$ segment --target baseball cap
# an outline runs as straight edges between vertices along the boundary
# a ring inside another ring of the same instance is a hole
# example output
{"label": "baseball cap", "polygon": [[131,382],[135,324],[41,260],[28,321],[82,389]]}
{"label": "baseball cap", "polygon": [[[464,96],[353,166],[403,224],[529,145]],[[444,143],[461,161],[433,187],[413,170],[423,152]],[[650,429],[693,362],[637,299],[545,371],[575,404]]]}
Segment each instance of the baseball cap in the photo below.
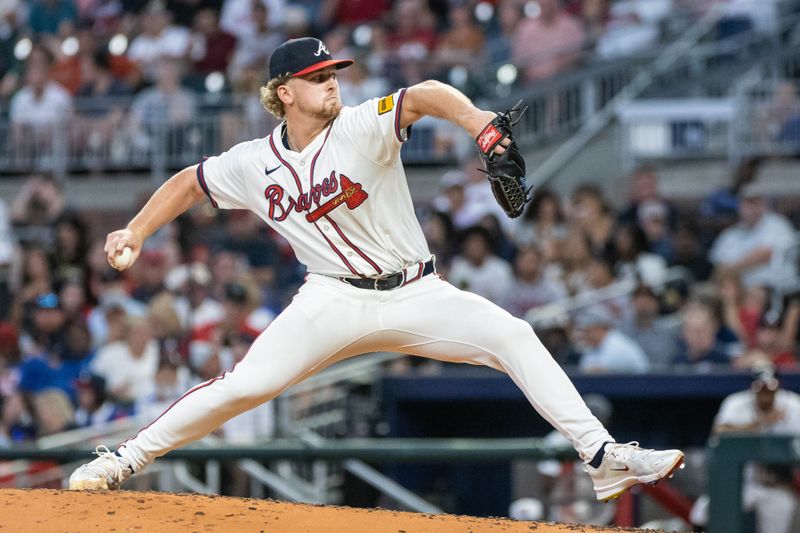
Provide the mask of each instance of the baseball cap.
{"label": "baseball cap", "polygon": [[338,69],[344,68],[354,63],[352,59],[333,60],[325,44],[321,40],[310,37],[303,37],[286,41],[275,49],[270,59],[270,80],[285,74],[290,74],[294,77],[304,75],[333,65]]}
{"label": "baseball cap", "polygon": [[58,296],[54,293],[48,293],[37,296],[35,300],[35,309],[55,309],[59,308],[59,300]]}

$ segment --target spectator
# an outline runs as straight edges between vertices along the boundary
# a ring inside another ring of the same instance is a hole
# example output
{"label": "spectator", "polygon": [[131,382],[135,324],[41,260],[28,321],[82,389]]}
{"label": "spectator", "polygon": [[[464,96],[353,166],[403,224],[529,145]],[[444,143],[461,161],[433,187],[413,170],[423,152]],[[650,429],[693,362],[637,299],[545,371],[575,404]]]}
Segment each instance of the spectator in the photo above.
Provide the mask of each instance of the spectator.
{"label": "spectator", "polygon": [[672,260],[674,253],[674,249],[669,222],[668,204],[660,200],[647,200],[638,205],[638,224],[642,229],[646,237],[649,249],[656,254],[662,257],[666,261]]}
{"label": "spectator", "polygon": [[[34,317],[38,330],[33,340],[38,340],[38,344],[32,344],[24,338],[20,341],[27,355],[18,368],[20,379],[18,387],[20,392],[33,394],[54,388],[60,389],[71,398],[75,397],[76,392],[74,386],[75,381],[88,366],[90,361],[86,358],[80,359],[69,359],[64,356],[64,352],[66,332],[63,313],[56,313],[54,309],[47,309],[45,313],[39,312],[39,316]],[[45,335],[50,339],[56,339],[58,344],[54,341],[50,343],[48,350]]]}
{"label": "spectator", "polygon": [[76,110],[78,114],[74,122],[75,137],[72,143],[82,150],[97,154],[107,153],[113,140],[119,140],[117,133],[122,126],[125,115],[120,99],[133,94],[132,88],[124,81],[116,77],[111,70],[109,53],[105,50],[99,50],[94,53],[81,55],[82,84],[77,93],[80,104]]}
{"label": "spectator", "polygon": [[13,201],[10,210],[10,219],[20,240],[24,244],[35,244],[41,246],[51,246],[53,237],[52,225],[64,213],[66,202],[60,186],[51,175],[34,174],[28,177]]}
{"label": "spectator", "polygon": [[473,18],[472,5],[467,3],[450,4],[448,15],[448,28],[439,35],[433,60],[439,69],[445,69],[455,66],[469,67],[477,62],[482,62],[485,48],[485,36],[482,29]]}
{"label": "spectator", "polygon": [[496,4],[498,26],[495,32],[489,36],[486,46],[487,67],[496,67],[501,64],[510,62],[512,59],[512,48],[516,31],[519,24],[524,17],[522,6],[518,0],[499,0]]}
{"label": "spectator", "polygon": [[554,261],[559,257],[562,246],[567,236],[567,229],[564,224],[564,218],[560,203],[560,198],[552,191],[546,188],[542,188],[535,191],[531,200],[522,218],[521,223],[516,226],[514,232],[514,240],[521,245],[534,245],[540,249],[546,261]]}
{"label": "spectator", "polygon": [[154,386],[148,395],[138,398],[134,409],[137,414],[148,417],[156,417],[165,411],[180,398],[183,392],[189,388],[191,381],[191,377],[188,368],[166,358],[161,358],[154,379]]}
{"label": "spectator", "polygon": [[739,208],[740,222],[734,226],[723,231],[714,242],[709,254],[710,259],[717,269],[726,269],[741,273],[743,284],[747,287],[759,284],[774,288],[792,285],[797,279],[797,268],[788,253],[796,243],[795,230],[786,218],[769,210],[764,195],[754,183],[742,189]]}
{"label": "spectator", "polygon": [[57,294],[50,292],[35,297],[32,302],[31,310],[30,325],[25,328],[25,334],[22,341],[25,353],[29,355],[40,355],[45,354],[60,355],[65,347],[65,341],[67,318],[61,306]]}
{"label": "spectator", "polygon": [[749,348],[754,346],[756,341],[756,330],[759,323],[766,312],[769,305],[769,292],[767,288],[762,286],[754,286],[744,290],[740,277],[735,271],[720,271],[715,278],[717,291],[720,296],[723,307],[723,319],[726,326],[731,329],[744,344]]}
{"label": "spectator", "polygon": [[380,20],[389,8],[391,3],[387,0],[322,0],[321,5],[320,20],[324,27],[329,27],[334,25],[351,26]]}
{"label": "spectator", "polygon": [[55,388],[41,391],[31,396],[32,413],[35,423],[37,437],[55,434],[74,428],[74,408],[66,393],[59,389]]}
{"label": "spectator", "polygon": [[512,45],[513,62],[524,72],[525,79],[530,82],[545,79],[570,69],[579,61],[584,38],[584,32],[579,22],[560,7],[557,0],[540,0],[538,4],[540,8],[539,16],[524,19],[517,28]]}
{"label": "spectator", "polygon": [[480,295],[499,305],[505,297],[513,280],[512,267],[504,260],[492,254],[492,244],[488,231],[480,226],[473,226],[463,233],[461,241],[461,252],[453,260],[448,280],[457,287]]}
{"label": "spectator", "polygon": [[161,292],[164,288],[164,280],[169,267],[167,260],[166,254],[160,250],[147,250],[141,256],[137,264],[139,268],[131,272],[134,286],[130,291],[131,296],[135,299],[147,305],[153,297]]}
{"label": "spectator", "polygon": [[[281,28],[285,20],[289,26],[289,18],[290,6],[285,6],[285,0],[223,0],[220,16],[220,25],[223,30],[233,35],[239,40],[253,34],[260,21],[256,21],[256,17],[264,16],[267,20],[267,25],[271,28]],[[254,7],[258,3],[262,4],[266,10],[256,10]]]}
{"label": "spectator", "polygon": [[702,245],[699,239],[699,231],[692,222],[680,222],[674,234],[673,243],[673,254],[670,266],[684,267],[682,268],[691,275],[691,282],[700,282],[705,281],[710,277],[713,267],[706,256],[705,250]]}
{"label": "spectator", "polygon": [[160,134],[166,140],[161,148],[171,155],[181,154],[187,149],[192,141],[187,125],[194,117],[197,105],[195,95],[181,87],[180,79],[181,73],[181,63],[173,59],[161,58],[158,64],[158,79],[156,85],[139,93],[133,102],[129,117],[130,122],[129,127],[133,137],[133,143],[139,150],[146,151],[152,149],[153,143],[158,141]]}
{"label": "spectator", "polygon": [[603,36],[606,31],[607,25],[611,19],[611,0],[580,0],[576,2],[572,2],[567,5],[567,11],[574,15],[579,16],[582,22],[586,37],[586,45],[594,49],[599,41]]}
{"label": "spectator", "polygon": [[563,268],[561,276],[564,284],[572,296],[585,290],[589,289],[588,272],[592,259],[589,238],[581,231],[577,229],[573,229],[564,241],[561,263]]}
{"label": "spectator", "polygon": [[640,373],[647,372],[650,366],[646,355],[637,343],[613,327],[614,321],[603,309],[589,308],[578,315],[575,321],[575,326],[578,334],[587,347],[581,357],[579,367],[582,372],[591,373]]}
{"label": "spectator", "polygon": [[222,321],[211,334],[210,338],[222,346],[229,347],[234,343],[234,339],[242,335],[246,335],[254,339],[275,319],[275,314],[261,305],[261,292],[259,287],[252,283],[234,282],[226,284],[223,304],[225,313]]}
{"label": "spectator", "polygon": [[153,329],[153,336],[156,341],[162,362],[166,360],[179,365],[185,358],[186,351],[189,338],[189,330],[183,326],[177,310],[176,301],[170,292],[164,291],[155,296],[151,301],[148,307],[148,316]]}
{"label": "spectator", "polygon": [[28,21],[31,31],[35,34],[58,34],[64,31],[65,26],[72,27],[77,21],[77,11],[72,0],[34,0],[31,6]]}
{"label": "spectator", "polygon": [[193,340],[189,346],[189,367],[193,374],[193,379],[199,383],[202,383],[219,376],[232,368],[233,362],[230,351],[226,349],[222,349],[216,343],[202,340]]}
{"label": "spectator", "polygon": [[665,371],[669,369],[674,355],[678,347],[679,324],[673,318],[661,316],[659,298],[652,288],[644,284],[640,284],[634,291],[632,299],[633,313],[631,319],[621,330],[643,348],[654,370]]}
{"label": "spectator", "polygon": [[797,361],[790,344],[786,343],[783,333],[783,325],[780,315],[764,314],[757,326],[755,343],[745,354],[736,360],[736,367],[750,369],[766,365],[781,369],[793,369],[796,365]]}
{"label": "spectator", "polygon": [[393,7],[393,28],[387,39],[389,49],[394,51],[394,62],[400,64],[396,67],[400,78],[392,81],[399,82],[405,85],[411,85],[422,81],[428,77],[429,57],[436,44],[435,19],[425,3],[420,0],[398,0]]}
{"label": "spectator", "polygon": [[645,232],[637,225],[623,225],[617,229],[613,241],[614,255],[616,259],[615,268],[619,279],[636,282],[640,281],[648,286],[662,288],[668,277],[667,264],[663,257],[649,252],[649,246]]}
{"label": "spectator", "polygon": [[53,271],[54,279],[57,285],[69,279],[83,279],[85,274],[84,260],[88,252],[88,230],[80,216],[74,213],[65,213],[55,222],[55,241],[52,254],[53,260]]}
{"label": "spectator", "polygon": [[57,126],[65,125],[72,113],[72,99],[69,93],[61,86],[49,80],[48,71],[52,62],[52,57],[43,47],[36,47],[28,57],[25,67],[25,85],[11,98],[9,115],[12,125],[12,135],[16,156],[29,156],[36,155],[40,157],[51,155],[53,150],[61,149],[66,141]]}
{"label": "spectator", "polygon": [[742,161],[735,170],[730,185],[716,189],[708,196],[701,201],[699,208],[700,218],[704,226],[715,235],[736,222],[738,216],[739,202],[739,196],[743,188],[756,180],[758,169],[762,161],[761,157],[752,157]]}
{"label": "spectator", "polygon": [[236,48],[236,38],[219,27],[218,12],[211,8],[204,8],[196,13],[194,20],[193,31],[190,37],[189,49],[188,53],[192,68],[191,72],[193,77],[197,78],[195,82],[198,87],[205,87],[199,82],[204,81],[205,76],[213,72],[226,73]]}
{"label": "spectator", "polygon": [[524,318],[527,312],[534,308],[555,302],[567,296],[566,288],[557,280],[547,279],[544,272],[545,268],[545,261],[542,253],[536,247],[526,247],[519,250],[514,261],[514,279],[503,300],[503,307],[516,317]]}
{"label": "spectator", "polygon": [[229,212],[226,221],[222,247],[234,253],[239,254],[246,258],[247,262],[256,281],[264,288],[270,288],[275,284],[279,259],[277,245],[261,227],[262,221],[253,214],[243,210]]}
{"label": "spectator", "polygon": [[[596,50],[599,56],[606,59],[621,57],[628,57],[648,50],[658,43],[659,35],[659,15],[669,15],[671,0],[659,2],[652,0],[621,0],[613,3],[610,10],[610,16],[603,33],[598,40]],[[657,4],[655,17],[645,17],[643,11]]]}
{"label": "spectator", "polygon": [[170,271],[165,279],[165,285],[168,290],[176,295],[174,306],[183,328],[192,333],[203,331],[222,321],[224,317],[224,310],[223,305],[210,296],[209,291],[211,281],[211,274],[206,264],[195,262],[189,265],[181,265]]}
{"label": "spectator", "polygon": [[343,105],[354,106],[372,98],[379,97],[385,95],[389,90],[388,84],[384,78],[371,75],[366,67],[368,63],[366,60],[357,58],[351,66],[356,68],[351,68],[343,69],[339,75],[339,83],[342,96]]}
{"label": "spectator", "polygon": [[[154,2],[141,16],[140,21],[142,32],[131,43],[127,53],[128,58],[134,62],[148,81],[158,81],[165,71],[159,67],[162,58],[183,59],[188,52],[190,41],[190,33],[187,28],[171,25],[171,14],[158,4]],[[172,63],[171,68],[176,67]]]}
{"label": "spectator", "polygon": [[88,427],[113,421],[124,416],[123,412],[109,400],[106,390],[106,382],[104,378],[91,374],[87,374],[79,378],[76,384],[78,399],[75,414],[75,423],[77,427]]}
{"label": "spectator", "polygon": [[625,291],[620,289],[626,285],[634,286],[634,282],[618,280],[615,276],[613,265],[608,258],[600,256],[594,256],[589,263],[587,270],[587,278],[588,286],[587,290],[577,296],[591,302],[597,299],[602,299],[602,303],[597,306],[601,308],[620,325],[630,320],[631,309],[629,296]]}
{"label": "spectator", "polygon": [[656,202],[662,204],[666,210],[668,225],[670,228],[674,227],[677,221],[677,211],[673,205],[663,198],[659,189],[659,177],[654,167],[644,165],[639,167],[632,173],[630,180],[629,203],[620,213],[618,217],[619,222],[623,223],[634,224],[638,223],[640,218],[640,205],[649,201]]}
{"label": "spectator", "polygon": [[90,311],[87,317],[87,324],[91,333],[93,346],[98,347],[108,343],[122,340],[124,329],[124,323],[128,317],[143,317],[146,312],[146,306],[129,295],[127,291],[126,281],[118,271],[108,268],[101,273],[95,281],[96,287],[94,293],[98,301],[98,305]]}
{"label": "spectator", "polygon": [[153,392],[155,376],[158,369],[159,357],[157,346],[152,334],[152,328],[147,318],[128,318],[123,340],[110,343],[100,348],[91,365],[92,372],[106,379],[109,393],[121,404],[132,407],[136,400],[147,396]]}
{"label": "spectator", "polygon": [[577,187],[572,193],[571,222],[588,237],[592,253],[600,255],[610,252],[615,226],[615,220],[613,212],[601,190],[593,184],[584,184]]}
{"label": "spectator", "polygon": [[[795,435],[800,434],[800,395],[782,388],[774,369],[767,366],[755,371],[749,390],[734,393],[725,398],[715,418],[712,432],[717,435],[726,434],[738,434]],[[743,489],[743,510],[756,512],[756,532],[761,533],[789,533],[797,530],[791,525],[798,508],[797,498],[791,486],[791,466],[748,465],[745,470]],[[701,505],[699,513],[692,511],[698,526],[705,526],[709,517]]]}
{"label": "spectator", "polygon": [[731,358],[718,346],[716,334],[720,326],[711,310],[703,306],[693,305],[688,305],[682,314],[682,330],[678,349],[672,360],[674,365],[688,365],[702,371],[710,371],[716,365],[730,366]]}
{"label": "spectator", "polygon": [[54,286],[48,257],[46,252],[41,248],[30,248],[24,252],[22,260],[22,275],[21,284],[17,291],[13,313],[15,319],[20,320],[27,307],[40,295],[52,292]]}
{"label": "spectator", "polygon": [[[269,26],[266,7],[261,2],[253,2],[252,9],[252,17],[253,31],[239,36],[234,54],[229,67],[229,76],[234,86],[240,82],[245,68],[259,68],[265,71],[271,54],[284,40],[284,35]],[[346,91],[341,91],[343,95]]]}
{"label": "spectator", "polygon": [[439,211],[433,211],[422,220],[422,229],[431,252],[436,258],[437,271],[446,277],[453,257],[456,252],[455,246],[456,238],[456,233],[450,216],[446,213]]}

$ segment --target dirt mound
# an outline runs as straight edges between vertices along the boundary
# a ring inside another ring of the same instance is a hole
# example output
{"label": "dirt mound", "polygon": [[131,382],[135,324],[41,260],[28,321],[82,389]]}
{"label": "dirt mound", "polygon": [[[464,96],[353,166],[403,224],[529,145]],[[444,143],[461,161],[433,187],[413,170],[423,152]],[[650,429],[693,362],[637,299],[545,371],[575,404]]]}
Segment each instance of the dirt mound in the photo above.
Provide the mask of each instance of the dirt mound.
{"label": "dirt mound", "polygon": [[265,500],[150,492],[81,492],[41,489],[2,489],[0,493],[0,532],[104,532],[227,532],[244,533],[249,532],[400,533],[498,532],[511,533],[618,532],[622,529],[547,524],[494,518],[489,519],[449,515],[431,515],[404,512],[295,504]]}

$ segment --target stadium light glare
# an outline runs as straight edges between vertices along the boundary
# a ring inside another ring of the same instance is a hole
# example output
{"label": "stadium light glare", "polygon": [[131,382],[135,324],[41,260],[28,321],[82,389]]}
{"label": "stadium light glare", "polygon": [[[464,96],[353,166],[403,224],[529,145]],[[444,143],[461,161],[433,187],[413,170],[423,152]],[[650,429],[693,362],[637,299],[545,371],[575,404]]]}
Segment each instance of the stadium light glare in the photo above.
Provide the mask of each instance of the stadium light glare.
{"label": "stadium light glare", "polygon": [[24,61],[29,55],[32,49],[32,40],[26,37],[17,42],[14,48],[14,55],[16,59],[20,61]]}
{"label": "stadium light glare", "polygon": [[451,85],[458,87],[463,87],[466,83],[468,79],[468,72],[466,68],[462,66],[456,66],[451,68],[448,74],[448,78]]}
{"label": "stadium light glare", "polygon": [[222,73],[218,72],[212,72],[206,77],[205,81],[205,85],[207,92],[212,93],[217,93],[221,92],[224,87],[225,83],[225,79]]}
{"label": "stadium light glare", "polygon": [[531,1],[524,4],[524,13],[526,17],[531,18],[538,18],[541,13],[541,7],[538,1]]}
{"label": "stadium light glare", "polygon": [[498,68],[496,75],[497,79],[500,84],[507,85],[511,85],[516,81],[518,74],[517,68],[512,64],[505,64]]}
{"label": "stadium light glare", "polygon": [[61,48],[62,53],[66,56],[70,57],[76,55],[78,52],[80,47],[78,39],[74,36],[70,36],[65,39],[62,43]]}
{"label": "stadium light glare", "polygon": [[371,28],[367,25],[358,25],[353,31],[352,37],[355,45],[361,47],[366,47],[370,45],[372,41],[373,33]]}
{"label": "stadium light glare", "polygon": [[494,14],[494,9],[493,5],[487,2],[482,1],[477,4],[474,9],[474,14],[477,20],[483,23],[490,21]]}
{"label": "stadium light glare", "polygon": [[108,46],[109,51],[112,55],[119,56],[123,55],[127,49],[128,43],[127,37],[123,34],[116,34],[110,39]]}

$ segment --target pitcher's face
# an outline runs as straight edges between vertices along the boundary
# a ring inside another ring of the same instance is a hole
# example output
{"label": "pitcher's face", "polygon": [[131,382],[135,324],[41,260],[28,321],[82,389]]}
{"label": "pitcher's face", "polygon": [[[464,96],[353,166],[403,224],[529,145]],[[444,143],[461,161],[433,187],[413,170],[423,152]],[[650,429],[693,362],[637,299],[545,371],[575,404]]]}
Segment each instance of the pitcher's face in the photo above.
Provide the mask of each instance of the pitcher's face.
{"label": "pitcher's face", "polygon": [[292,78],[287,82],[294,104],[300,112],[304,115],[319,119],[329,120],[335,118],[340,112],[342,107],[335,67],[328,67],[303,76]]}

